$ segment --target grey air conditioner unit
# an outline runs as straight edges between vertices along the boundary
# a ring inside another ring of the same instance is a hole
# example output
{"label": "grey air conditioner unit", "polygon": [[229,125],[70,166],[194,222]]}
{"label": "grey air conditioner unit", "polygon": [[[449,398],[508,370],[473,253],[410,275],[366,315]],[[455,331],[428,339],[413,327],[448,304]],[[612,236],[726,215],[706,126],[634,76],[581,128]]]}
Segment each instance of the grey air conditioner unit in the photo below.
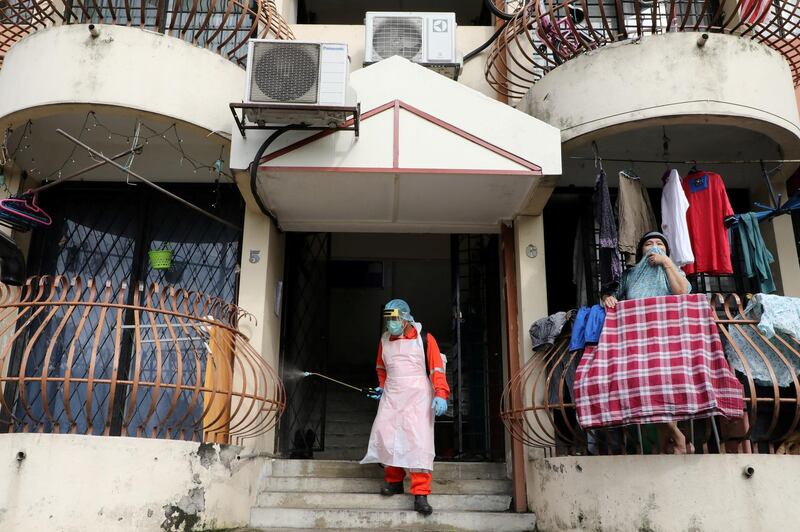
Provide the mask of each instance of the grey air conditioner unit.
{"label": "grey air conditioner unit", "polygon": [[354,108],[356,104],[356,94],[349,85],[349,63],[348,48],[346,44],[258,39],[250,39],[248,46],[246,95],[244,99],[246,119],[259,125],[272,124],[299,124],[332,127],[343,121],[343,108]]}
{"label": "grey air conditioner unit", "polygon": [[415,12],[367,12],[365,20],[365,50],[364,67],[387,58],[397,55],[443,74],[453,79],[457,79],[462,66],[462,60],[456,49],[456,21],[454,13]]}

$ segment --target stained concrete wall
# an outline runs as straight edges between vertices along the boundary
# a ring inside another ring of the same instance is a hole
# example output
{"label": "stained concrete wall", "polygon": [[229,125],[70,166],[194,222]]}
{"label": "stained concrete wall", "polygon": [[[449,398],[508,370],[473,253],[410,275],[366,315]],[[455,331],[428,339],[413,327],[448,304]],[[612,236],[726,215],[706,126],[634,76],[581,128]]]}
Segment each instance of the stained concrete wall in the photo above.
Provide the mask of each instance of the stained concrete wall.
{"label": "stained concrete wall", "polygon": [[752,40],[723,34],[712,34],[703,48],[697,46],[698,33],[681,32],[645,37],[640,40],[626,40],[582,55],[551,71],[527,93],[517,108],[562,129],[562,142],[567,143],[584,135],[614,132],[641,128],[644,121],[681,120],[685,123],[710,123],[731,124],[761,132],[783,147],[787,155],[797,155],[800,126],[790,68],[781,54]]}
{"label": "stained concrete wall", "polygon": [[220,55],[169,36],[126,26],[96,25],[101,35],[93,40],[84,24],[53,27],[37,31],[15,44],[9,51],[0,70],[0,113],[4,127],[54,113],[53,105],[65,109],[76,104],[107,105],[170,117],[206,130],[230,132],[232,125],[228,103],[242,99],[246,72]]}
{"label": "stained concrete wall", "polygon": [[[541,458],[533,459],[528,467],[528,491],[531,508],[537,515],[537,529],[542,532],[591,530],[598,532],[664,532],[679,531],[704,532],[797,531],[800,520],[800,507],[797,503],[800,491],[797,479],[800,474],[800,461],[794,456],[746,455],[662,455],[658,456],[628,456]],[[750,479],[742,473],[748,465],[755,469]]]}
{"label": "stained concrete wall", "polygon": [[0,439],[0,530],[7,532],[56,531],[62,532],[181,531],[224,529],[247,526],[256,491],[255,486],[262,464],[235,446],[214,446],[188,442],[133,438],[38,434],[1,434]]}

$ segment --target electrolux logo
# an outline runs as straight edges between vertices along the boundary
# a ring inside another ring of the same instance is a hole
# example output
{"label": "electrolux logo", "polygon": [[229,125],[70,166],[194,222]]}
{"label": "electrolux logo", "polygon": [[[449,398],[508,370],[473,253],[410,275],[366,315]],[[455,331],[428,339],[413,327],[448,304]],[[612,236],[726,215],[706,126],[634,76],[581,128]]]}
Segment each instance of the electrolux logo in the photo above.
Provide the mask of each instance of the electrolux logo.
{"label": "electrolux logo", "polygon": [[448,32],[448,23],[447,19],[434,19],[432,24],[432,28],[433,32]]}

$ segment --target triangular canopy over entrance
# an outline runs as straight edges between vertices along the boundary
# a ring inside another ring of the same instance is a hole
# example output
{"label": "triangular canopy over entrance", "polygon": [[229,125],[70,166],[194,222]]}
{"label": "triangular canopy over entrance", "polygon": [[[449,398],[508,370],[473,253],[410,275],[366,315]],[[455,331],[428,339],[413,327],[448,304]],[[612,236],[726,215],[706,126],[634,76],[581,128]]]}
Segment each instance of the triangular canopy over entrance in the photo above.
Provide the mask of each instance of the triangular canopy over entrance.
{"label": "triangular canopy over entrance", "polygon": [[[561,169],[559,130],[469,88],[401,58],[394,57],[353,73],[350,80],[362,104],[361,133],[357,139],[350,131],[328,132],[295,137],[261,160],[256,188],[260,197],[286,230],[325,231],[490,232],[498,230],[500,220],[522,213],[535,213],[544,204],[535,197],[550,194],[541,188],[554,181],[544,176],[559,176]],[[246,140],[234,134],[232,167],[246,168],[266,133],[250,131]]]}

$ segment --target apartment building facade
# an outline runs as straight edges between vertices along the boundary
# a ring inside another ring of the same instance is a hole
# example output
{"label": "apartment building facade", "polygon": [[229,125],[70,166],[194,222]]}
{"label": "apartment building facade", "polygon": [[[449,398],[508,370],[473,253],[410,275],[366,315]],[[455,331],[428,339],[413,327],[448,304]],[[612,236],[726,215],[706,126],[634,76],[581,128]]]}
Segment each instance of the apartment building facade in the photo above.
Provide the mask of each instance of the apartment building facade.
{"label": "apartment building facade", "polygon": [[[800,155],[800,121],[794,87],[798,60],[792,40],[798,25],[795,2],[486,2],[353,2],[341,7],[325,0],[261,0],[251,3],[1,3],[0,124],[4,130],[2,170],[10,195],[46,186],[35,198],[52,221],[11,235],[26,254],[29,285],[3,293],[2,413],[3,484],[0,523],[21,530],[194,530],[280,526],[280,504],[262,512],[264,494],[288,477],[304,475],[283,459],[354,460],[362,456],[375,404],[301,373],[317,372],[360,386],[372,386],[382,303],[401,296],[450,358],[451,407],[436,425],[437,452],[448,482],[457,482],[461,464],[490,463],[490,479],[508,483],[512,511],[527,517],[503,525],[513,529],[699,530],[791,528],[794,457],[773,454],[796,427],[797,388],[790,386],[750,397],[751,426],[774,421],[767,432],[720,436],[738,442],[750,439],[756,452],[726,453],[719,438],[693,457],[592,452],[566,401],[547,397],[559,351],[535,354],[527,330],[536,319],[598,300],[592,194],[597,173],[604,170],[614,191],[618,172],[636,172],[656,204],[665,170],[699,168],[721,174],[736,213],[752,210],[754,200],[778,208],[790,195]],[[359,105],[335,130],[238,129],[248,79],[246,42],[252,38],[347,44],[351,85]],[[366,11],[453,11],[458,23],[454,42],[464,61],[457,80],[414,62],[415,36],[393,34],[400,54],[366,66]],[[762,224],[779,295],[800,297],[796,215],[786,211]],[[694,278],[694,290],[743,295],[755,291],[738,267],[733,275]],[[583,242],[585,300],[576,293],[575,240]],[[356,526],[356,513],[324,514],[332,527]],[[438,525],[464,528],[468,514],[443,516]],[[396,527],[416,525],[391,512],[380,517]],[[302,525],[316,516],[284,502]]]}

